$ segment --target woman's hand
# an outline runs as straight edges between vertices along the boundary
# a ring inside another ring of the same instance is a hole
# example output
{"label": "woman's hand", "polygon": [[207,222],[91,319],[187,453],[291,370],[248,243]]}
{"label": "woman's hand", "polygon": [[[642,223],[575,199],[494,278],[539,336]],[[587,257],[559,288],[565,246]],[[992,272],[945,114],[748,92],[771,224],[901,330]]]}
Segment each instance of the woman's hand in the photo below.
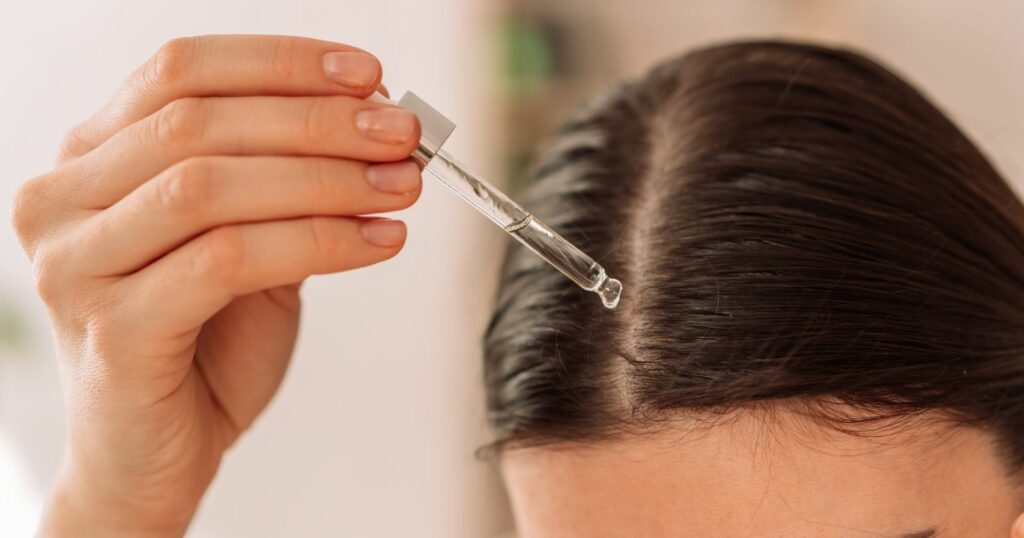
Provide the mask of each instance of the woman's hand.
{"label": "woman's hand", "polygon": [[299,283],[308,276],[368,266],[394,256],[404,244],[405,226],[399,221],[365,218],[358,215],[403,209],[417,200],[421,184],[418,167],[407,159],[419,140],[419,125],[412,113],[363,100],[379,87],[381,72],[377,59],[352,47],[309,39],[254,36],[212,36],[172,40],[134,74],[108,105],[66,137],[55,170],[27,182],[18,193],[13,210],[13,225],[35,269],[37,285],[53,324],[66,403],[68,442],[65,460],[42,525],[43,536],[182,535],[226,448],[248,427],[277,390],[293,349],[299,314]]}

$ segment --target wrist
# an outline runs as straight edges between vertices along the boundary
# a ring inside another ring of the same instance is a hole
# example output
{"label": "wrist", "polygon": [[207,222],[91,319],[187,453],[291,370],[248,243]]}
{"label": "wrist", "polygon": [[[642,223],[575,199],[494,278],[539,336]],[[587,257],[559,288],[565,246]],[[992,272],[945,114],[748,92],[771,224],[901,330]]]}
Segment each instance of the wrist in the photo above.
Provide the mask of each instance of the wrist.
{"label": "wrist", "polygon": [[192,510],[171,511],[143,506],[132,500],[132,492],[124,492],[120,495],[112,495],[100,488],[92,487],[88,481],[76,476],[64,465],[49,497],[39,529],[38,538],[75,537],[138,537],[157,538],[172,537],[179,538],[184,535],[192,515]]}

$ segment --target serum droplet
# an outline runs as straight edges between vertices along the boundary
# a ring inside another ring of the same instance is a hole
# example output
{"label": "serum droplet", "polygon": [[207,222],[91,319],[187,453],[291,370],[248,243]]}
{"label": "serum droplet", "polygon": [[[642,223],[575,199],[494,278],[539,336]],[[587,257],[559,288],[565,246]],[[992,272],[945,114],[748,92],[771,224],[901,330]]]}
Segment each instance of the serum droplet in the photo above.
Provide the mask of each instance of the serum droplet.
{"label": "serum droplet", "polygon": [[618,279],[610,278],[595,292],[601,297],[603,305],[609,309],[615,309],[620,300],[622,291],[622,284]]}

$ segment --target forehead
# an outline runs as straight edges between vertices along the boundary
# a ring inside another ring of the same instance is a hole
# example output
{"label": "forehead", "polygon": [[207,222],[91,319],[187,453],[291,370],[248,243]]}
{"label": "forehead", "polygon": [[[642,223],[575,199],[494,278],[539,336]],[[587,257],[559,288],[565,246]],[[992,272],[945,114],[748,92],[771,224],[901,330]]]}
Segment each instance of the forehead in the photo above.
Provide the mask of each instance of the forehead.
{"label": "forehead", "polygon": [[511,450],[502,456],[502,465],[521,538],[588,536],[671,536],[904,537],[936,526],[940,536],[1006,535],[1016,514],[1018,496],[995,453],[989,435],[977,430],[940,427],[922,421],[867,435],[853,435],[788,417],[775,417],[769,425],[762,417],[742,416],[716,426],[696,428],[681,422],[656,433],[581,446],[549,446]]}

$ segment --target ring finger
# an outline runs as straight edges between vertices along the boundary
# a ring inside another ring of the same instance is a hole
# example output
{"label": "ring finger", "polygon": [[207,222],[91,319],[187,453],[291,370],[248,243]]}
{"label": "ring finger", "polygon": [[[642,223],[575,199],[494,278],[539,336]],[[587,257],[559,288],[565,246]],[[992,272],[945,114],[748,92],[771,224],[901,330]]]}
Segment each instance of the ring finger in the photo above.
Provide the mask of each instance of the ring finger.
{"label": "ring finger", "polygon": [[411,205],[419,195],[421,184],[420,171],[412,161],[371,165],[358,161],[312,157],[241,157],[217,156],[192,158],[174,165],[109,208],[87,219],[76,231],[73,239],[78,266],[87,267],[94,276],[108,276],[133,272],[194,237],[213,228],[229,224],[319,215],[332,216],[354,216],[402,209]]}

